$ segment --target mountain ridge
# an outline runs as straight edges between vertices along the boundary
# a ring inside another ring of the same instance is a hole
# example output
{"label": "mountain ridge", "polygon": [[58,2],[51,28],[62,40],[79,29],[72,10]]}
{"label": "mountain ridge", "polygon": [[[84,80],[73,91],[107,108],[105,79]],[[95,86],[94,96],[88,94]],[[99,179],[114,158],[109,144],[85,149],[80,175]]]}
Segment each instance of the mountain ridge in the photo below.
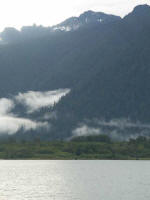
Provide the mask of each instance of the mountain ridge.
{"label": "mountain ridge", "polygon": [[[110,124],[112,124],[112,120],[131,119],[135,123],[128,123],[128,128],[130,124],[134,124],[136,135],[142,123],[149,124],[150,115],[149,111],[150,107],[149,99],[150,83],[149,79],[150,71],[150,58],[149,54],[150,50],[150,7],[141,6],[137,8],[123,19],[107,23],[90,23],[74,31],[57,31],[38,39],[23,41],[16,43],[4,45],[0,47],[0,97],[8,97],[9,94],[14,95],[19,92],[27,92],[28,90],[39,91],[55,90],[61,88],[70,88],[71,92],[61,99],[62,100],[51,109],[45,108],[33,115],[37,117],[45,113],[57,112],[57,117],[48,121],[51,125],[51,130],[39,136],[51,139],[61,139],[69,137],[78,130],[87,130],[89,125],[95,127],[88,130],[94,131],[96,126],[96,133],[98,128],[103,132],[108,131],[111,132]],[[106,130],[98,125],[103,123],[95,123],[95,117],[98,121],[102,121],[108,126]],[[127,134],[132,133],[127,129],[123,130],[118,129],[123,134]],[[149,132],[149,126],[141,126],[146,127],[141,133]],[[135,125],[139,120],[141,124],[137,126]],[[29,137],[29,135],[23,134],[23,137]],[[82,129],[81,125],[85,125]],[[31,135],[37,135],[32,133]]]}
{"label": "mountain ridge", "polygon": [[120,20],[121,20],[121,17],[113,15],[102,13],[104,12],[95,12],[91,10],[88,10],[83,13],[78,17],[73,17],[69,18],[66,20],[55,26],[54,25],[54,29],[57,28],[55,29],[66,30],[66,32],[68,27],[68,31],[71,30],[75,30],[82,26],[87,25],[85,24],[96,23],[105,23],[105,24]]}

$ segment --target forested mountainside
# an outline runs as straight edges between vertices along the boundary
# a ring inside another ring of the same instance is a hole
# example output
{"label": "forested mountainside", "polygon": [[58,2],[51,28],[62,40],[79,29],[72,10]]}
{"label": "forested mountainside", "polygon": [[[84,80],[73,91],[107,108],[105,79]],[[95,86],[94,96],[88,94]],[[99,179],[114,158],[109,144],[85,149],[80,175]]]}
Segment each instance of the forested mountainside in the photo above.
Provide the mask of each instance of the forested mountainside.
{"label": "forested mountainside", "polygon": [[[97,36],[103,40],[103,37],[105,37],[105,33],[109,27],[109,24],[116,22],[121,19],[119,17],[103,14],[107,20],[106,21],[107,23],[98,22],[96,17],[95,22],[85,24],[75,31],[52,31],[52,28],[36,27],[37,26],[29,27],[23,27],[20,32],[11,28],[5,29],[1,34],[2,38],[5,42],[5,45],[1,45],[0,52],[0,79],[1,89],[0,91],[1,95],[15,92],[32,89],[37,90],[54,89],[62,87],[71,87],[79,82],[83,77],[83,76],[87,76],[86,71],[89,67],[86,65],[92,65],[89,62],[89,56],[92,56],[97,50]],[[28,38],[28,35],[33,36]],[[93,16],[90,15],[88,19]],[[9,79],[9,82],[6,80]]]}
{"label": "forested mountainside", "polygon": [[[5,42],[0,45],[0,97],[6,97],[30,90],[40,91],[53,90],[61,88],[68,88],[72,91],[60,100],[61,101],[52,108],[45,108],[31,116],[34,117],[48,112],[57,113],[57,117],[48,120],[51,125],[51,129],[45,133],[39,133],[39,137],[44,137],[50,139],[62,138],[67,138],[75,134],[82,134],[83,127],[85,127],[84,132],[98,133],[111,132],[113,127],[121,128],[118,121],[114,123],[112,120],[118,120],[127,119],[124,124],[125,130],[121,129],[124,134],[130,134],[129,128],[134,128],[136,133],[143,128],[147,135],[149,134],[150,104],[150,9],[149,5],[141,5],[136,7],[133,11],[122,19],[111,15],[107,15],[103,13],[95,13],[91,11],[85,13],[78,18],[71,18],[56,27],[48,28],[46,34],[39,34],[38,37],[31,37],[23,39],[10,39],[5,38]],[[66,27],[71,27],[66,31]],[[106,125],[109,129],[105,130]],[[90,125],[92,128],[88,129]]]}

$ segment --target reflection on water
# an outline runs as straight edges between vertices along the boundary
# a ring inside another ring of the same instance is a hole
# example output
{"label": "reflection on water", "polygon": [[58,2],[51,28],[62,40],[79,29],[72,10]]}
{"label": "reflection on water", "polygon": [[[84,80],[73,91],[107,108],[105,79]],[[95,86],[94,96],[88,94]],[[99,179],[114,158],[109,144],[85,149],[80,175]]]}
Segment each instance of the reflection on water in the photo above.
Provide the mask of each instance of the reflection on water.
{"label": "reflection on water", "polygon": [[0,161],[0,200],[70,200],[150,200],[150,161]]}

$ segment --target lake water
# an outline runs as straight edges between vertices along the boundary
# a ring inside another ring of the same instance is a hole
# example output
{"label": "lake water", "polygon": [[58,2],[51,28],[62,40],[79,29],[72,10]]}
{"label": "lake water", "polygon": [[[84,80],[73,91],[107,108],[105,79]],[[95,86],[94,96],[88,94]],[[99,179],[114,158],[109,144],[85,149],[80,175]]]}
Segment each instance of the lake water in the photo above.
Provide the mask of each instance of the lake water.
{"label": "lake water", "polygon": [[150,161],[0,161],[0,200],[150,200]]}

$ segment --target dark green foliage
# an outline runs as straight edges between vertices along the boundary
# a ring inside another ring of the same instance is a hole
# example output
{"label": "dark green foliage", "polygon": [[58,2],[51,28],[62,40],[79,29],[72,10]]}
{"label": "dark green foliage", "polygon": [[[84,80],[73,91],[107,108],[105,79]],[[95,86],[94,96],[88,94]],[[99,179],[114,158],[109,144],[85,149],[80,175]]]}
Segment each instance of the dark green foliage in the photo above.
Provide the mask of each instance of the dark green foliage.
{"label": "dark green foliage", "polygon": [[101,142],[110,143],[111,142],[110,138],[106,135],[101,135],[97,136],[88,136],[82,137],[84,136],[78,137],[76,137],[72,139],[72,141],[77,142]]}
{"label": "dark green foliage", "polygon": [[101,137],[97,136],[97,142],[95,137],[95,141],[91,138],[93,142],[89,141],[89,137],[77,138],[71,141],[67,142],[56,141],[50,142],[42,142],[38,140],[31,142],[24,141],[20,142],[10,141],[0,143],[0,159],[117,159],[150,159],[150,140],[143,137],[138,138],[134,140],[133,139],[128,142],[113,142],[107,139],[107,141],[98,141]]}

